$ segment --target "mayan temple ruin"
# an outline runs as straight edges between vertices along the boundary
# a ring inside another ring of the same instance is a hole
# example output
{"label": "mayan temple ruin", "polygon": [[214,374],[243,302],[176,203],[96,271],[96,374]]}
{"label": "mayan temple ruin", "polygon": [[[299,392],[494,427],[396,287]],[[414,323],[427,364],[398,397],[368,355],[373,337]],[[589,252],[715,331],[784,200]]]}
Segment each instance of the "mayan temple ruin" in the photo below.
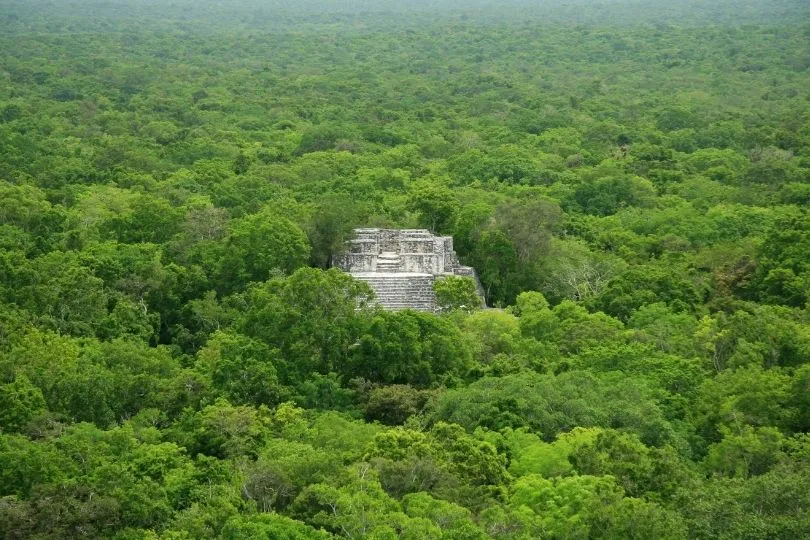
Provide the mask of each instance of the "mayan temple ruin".
{"label": "mayan temple ruin", "polygon": [[483,296],[478,279],[473,268],[461,265],[454,250],[452,236],[436,236],[424,229],[392,229],[362,228],[355,230],[355,239],[348,241],[348,252],[336,258],[335,266],[370,285],[374,291],[378,302],[387,309],[410,309],[434,312],[437,308],[433,283],[444,276],[468,276],[474,278],[483,305]]}

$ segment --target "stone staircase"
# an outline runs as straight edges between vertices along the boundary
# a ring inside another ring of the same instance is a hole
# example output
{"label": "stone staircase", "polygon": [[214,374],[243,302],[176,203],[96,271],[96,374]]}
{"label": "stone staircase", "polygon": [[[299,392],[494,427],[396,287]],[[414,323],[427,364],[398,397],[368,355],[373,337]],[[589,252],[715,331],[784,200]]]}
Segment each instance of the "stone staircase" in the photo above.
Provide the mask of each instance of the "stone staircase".
{"label": "stone staircase", "polygon": [[393,310],[410,309],[431,312],[435,310],[435,295],[433,289],[434,276],[429,274],[414,274],[394,273],[384,274],[380,271],[376,273],[357,274],[353,277],[369,284],[375,293],[376,299],[384,308]]}
{"label": "stone staircase", "polygon": [[394,252],[380,252],[377,258],[377,272],[385,273],[396,272],[400,269],[400,255]]}

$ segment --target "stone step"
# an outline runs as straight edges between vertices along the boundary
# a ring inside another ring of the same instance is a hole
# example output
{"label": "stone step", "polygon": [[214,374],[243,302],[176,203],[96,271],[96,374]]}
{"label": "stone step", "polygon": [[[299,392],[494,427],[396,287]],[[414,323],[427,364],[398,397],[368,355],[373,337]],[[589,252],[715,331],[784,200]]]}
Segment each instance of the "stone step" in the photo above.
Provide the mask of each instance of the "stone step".
{"label": "stone step", "polygon": [[399,277],[395,274],[390,276],[375,275],[374,277],[355,277],[357,279],[371,283],[401,284],[408,285],[419,283],[433,284],[433,278],[426,278],[416,277],[412,278],[404,277]]}
{"label": "stone step", "polygon": [[[435,306],[435,299],[432,286],[435,277],[428,275],[388,276],[378,275],[355,276],[356,278],[368,283],[374,292],[377,303],[387,309],[412,309],[424,311],[433,311]],[[381,267],[378,263],[378,272]]]}
{"label": "stone step", "polygon": [[405,298],[399,297],[380,297],[378,296],[374,299],[384,305],[396,305],[400,304],[405,305],[412,305],[433,304],[433,299],[429,297],[409,297]]}
{"label": "stone step", "polygon": [[418,287],[409,287],[405,286],[399,287],[393,287],[386,285],[372,285],[372,289],[376,289],[379,293],[383,293],[398,294],[404,292],[408,292],[414,294],[421,293],[430,294],[433,288],[428,286]]}

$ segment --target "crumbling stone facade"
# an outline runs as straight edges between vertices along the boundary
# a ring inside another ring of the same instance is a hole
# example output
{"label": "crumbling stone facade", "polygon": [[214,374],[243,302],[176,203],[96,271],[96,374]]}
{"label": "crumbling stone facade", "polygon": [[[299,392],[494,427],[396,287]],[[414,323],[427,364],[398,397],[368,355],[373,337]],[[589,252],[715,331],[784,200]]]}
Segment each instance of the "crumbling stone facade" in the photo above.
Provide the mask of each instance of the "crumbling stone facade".
{"label": "crumbling stone facade", "polygon": [[390,309],[412,309],[424,311],[436,311],[436,302],[433,286],[434,281],[444,276],[469,276],[474,279],[483,305],[483,294],[476,274],[473,268],[461,265],[454,250],[452,236],[436,236],[424,229],[391,229],[363,228],[355,230],[355,238],[347,243],[347,252],[336,258],[334,266],[369,284],[375,292],[378,302],[384,307]]}

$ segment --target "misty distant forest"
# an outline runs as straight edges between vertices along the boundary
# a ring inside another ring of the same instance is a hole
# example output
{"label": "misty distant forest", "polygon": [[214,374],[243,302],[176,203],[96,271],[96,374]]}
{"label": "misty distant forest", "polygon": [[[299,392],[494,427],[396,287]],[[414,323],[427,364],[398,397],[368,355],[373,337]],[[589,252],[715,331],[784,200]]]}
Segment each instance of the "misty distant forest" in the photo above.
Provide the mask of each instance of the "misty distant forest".
{"label": "misty distant forest", "polygon": [[[115,540],[268,539],[810,539],[810,3],[805,0],[0,0],[0,539],[110,538]],[[464,287],[443,292],[440,312],[387,311],[375,303],[372,288],[331,266],[357,227],[421,228],[452,237],[461,263],[476,268],[489,308],[466,301]]]}

